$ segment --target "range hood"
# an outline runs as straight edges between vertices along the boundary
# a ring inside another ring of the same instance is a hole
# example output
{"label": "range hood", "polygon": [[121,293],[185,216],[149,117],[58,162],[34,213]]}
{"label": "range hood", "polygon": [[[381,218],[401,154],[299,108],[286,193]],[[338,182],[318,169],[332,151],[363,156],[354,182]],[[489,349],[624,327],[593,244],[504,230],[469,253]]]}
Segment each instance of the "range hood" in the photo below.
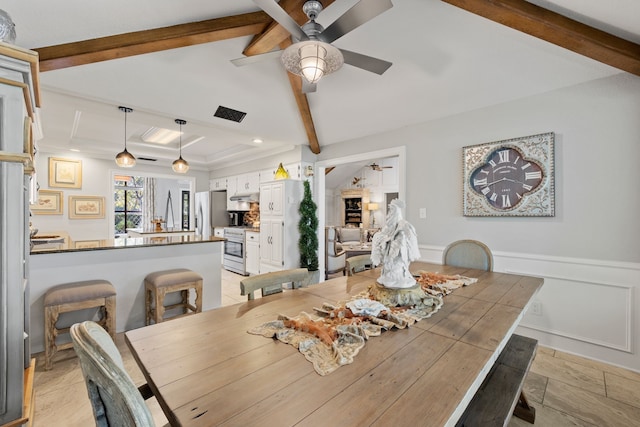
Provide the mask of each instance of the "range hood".
{"label": "range hood", "polygon": [[232,201],[256,202],[259,202],[259,193],[237,193],[229,198]]}

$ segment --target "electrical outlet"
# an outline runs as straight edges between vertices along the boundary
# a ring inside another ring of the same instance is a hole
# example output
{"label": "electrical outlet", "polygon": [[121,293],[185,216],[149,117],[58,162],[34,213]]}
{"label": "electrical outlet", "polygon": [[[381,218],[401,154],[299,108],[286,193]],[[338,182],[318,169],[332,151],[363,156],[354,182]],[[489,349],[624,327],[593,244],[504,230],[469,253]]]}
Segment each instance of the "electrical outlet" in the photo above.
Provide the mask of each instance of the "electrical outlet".
{"label": "electrical outlet", "polygon": [[421,219],[425,219],[427,215],[426,212],[426,208],[420,208],[419,211],[419,218]]}
{"label": "electrical outlet", "polygon": [[531,304],[530,311],[532,315],[541,316],[542,314],[542,305],[539,301],[535,301]]}

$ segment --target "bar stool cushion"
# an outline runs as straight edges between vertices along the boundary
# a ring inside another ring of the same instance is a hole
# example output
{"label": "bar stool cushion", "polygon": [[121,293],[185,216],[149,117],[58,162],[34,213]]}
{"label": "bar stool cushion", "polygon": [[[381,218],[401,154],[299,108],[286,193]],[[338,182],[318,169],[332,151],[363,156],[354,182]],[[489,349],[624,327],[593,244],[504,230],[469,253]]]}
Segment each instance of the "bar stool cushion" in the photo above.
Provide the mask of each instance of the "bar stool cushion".
{"label": "bar stool cushion", "polygon": [[66,303],[77,302],[99,298],[104,298],[117,295],[114,286],[109,282],[105,280],[88,280],[60,285],[50,288],[47,292],[44,299],[44,306],[60,305]]}
{"label": "bar stool cushion", "polygon": [[152,284],[156,287],[164,287],[182,283],[194,282],[203,279],[201,275],[191,270],[181,268],[179,269],[174,269],[149,273],[145,278],[146,281]]}

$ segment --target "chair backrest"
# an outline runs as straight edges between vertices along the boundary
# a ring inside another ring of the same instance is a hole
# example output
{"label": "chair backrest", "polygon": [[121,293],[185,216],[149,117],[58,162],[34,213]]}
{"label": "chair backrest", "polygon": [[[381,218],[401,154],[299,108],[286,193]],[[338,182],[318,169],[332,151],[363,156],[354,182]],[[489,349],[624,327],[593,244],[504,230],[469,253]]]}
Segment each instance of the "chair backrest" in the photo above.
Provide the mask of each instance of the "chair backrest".
{"label": "chair backrest", "polygon": [[351,257],[346,259],[346,271],[348,276],[351,276],[358,272],[365,271],[367,267],[372,266],[371,256],[367,254],[362,254],[364,255],[359,255]]}
{"label": "chair backrest", "polygon": [[338,240],[337,231],[335,227],[327,227],[325,232],[326,240],[326,252],[328,257],[336,257],[342,254],[338,254],[337,246]]}
{"label": "chair backrest", "polygon": [[452,243],[446,247],[443,253],[442,264],[470,268],[488,271],[492,271],[493,267],[493,257],[490,249],[484,243],[474,240],[460,240]]}
{"label": "chair backrest", "polygon": [[121,356],[117,348],[108,333],[94,321],[85,321],[71,326],[70,333],[76,353],[79,359],[93,410],[97,427],[120,426],[153,427],[154,422],[150,412],[137,388],[124,368]]}
{"label": "chair backrest", "polygon": [[270,272],[246,277],[240,281],[240,285],[241,295],[247,295],[248,300],[253,300],[254,296],[253,292],[262,289],[262,297],[276,293],[282,292],[282,285],[291,282],[293,289],[309,286],[318,276],[304,268],[298,268],[292,269]]}

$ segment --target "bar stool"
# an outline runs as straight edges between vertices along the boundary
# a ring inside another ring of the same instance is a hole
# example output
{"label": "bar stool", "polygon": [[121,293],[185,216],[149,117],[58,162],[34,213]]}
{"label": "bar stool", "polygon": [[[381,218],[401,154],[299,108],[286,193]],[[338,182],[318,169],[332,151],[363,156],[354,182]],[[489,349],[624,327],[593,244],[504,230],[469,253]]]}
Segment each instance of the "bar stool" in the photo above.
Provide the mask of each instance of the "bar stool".
{"label": "bar stool", "polygon": [[[183,315],[198,313],[202,311],[202,283],[203,279],[201,275],[189,269],[172,269],[154,272],[147,275],[144,280],[146,297],[145,299],[146,311],[146,325],[150,325],[152,319],[156,324],[164,321],[164,315],[166,310],[183,307]],[[165,306],[164,301],[166,294],[181,291],[181,302],[174,304]],[[192,288],[195,292],[195,306],[189,302],[189,292]]]}
{"label": "bar stool", "polygon": [[51,288],[45,293],[44,302],[44,313],[45,361],[45,370],[52,370],[52,359],[57,351],[74,347],[72,342],[56,344],[56,337],[60,334],[69,333],[70,327],[58,328],[56,324],[60,314],[97,307],[101,312],[101,320],[96,322],[106,329],[111,337],[115,340],[116,322],[116,292],[114,286],[107,280],[98,279],[62,284]]}

